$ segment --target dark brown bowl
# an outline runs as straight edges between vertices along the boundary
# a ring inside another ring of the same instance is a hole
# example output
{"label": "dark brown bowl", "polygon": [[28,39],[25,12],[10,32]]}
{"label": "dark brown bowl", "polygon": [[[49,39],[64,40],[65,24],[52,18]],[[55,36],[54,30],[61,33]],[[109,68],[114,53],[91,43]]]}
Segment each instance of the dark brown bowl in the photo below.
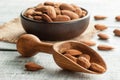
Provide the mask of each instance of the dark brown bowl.
{"label": "dark brown bowl", "polygon": [[88,26],[89,22],[90,16],[87,10],[82,8],[84,10],[87,12],[87,15],[82,18],[77,19],[69,21],[63,22],[50,22],[52,23],[38,21],[30,19],[24,16],[23,14],[25,11],[22,12],[20,16],[21,16],[21,22],[25,31],[30,34],[33,34],[39,37],[41,40],[54,41],[67,40],[78,36],[84,32]]}

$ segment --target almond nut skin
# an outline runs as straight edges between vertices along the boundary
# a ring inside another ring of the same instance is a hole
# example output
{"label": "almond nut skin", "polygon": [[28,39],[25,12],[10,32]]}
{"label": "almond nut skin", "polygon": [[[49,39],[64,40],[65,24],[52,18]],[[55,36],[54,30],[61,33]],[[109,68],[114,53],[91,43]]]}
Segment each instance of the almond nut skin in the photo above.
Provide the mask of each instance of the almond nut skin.
{"label": "almond nut skin", "polygon": [[25,66],[26,70],[31,71],[36,71],[42,69],[43,69],[43,67],[33,62],[29,62],[25,64]]}
{"label": "almond nut skin", "polygon": [[105,16],[99,15],[95,15],[94,18],[96,20],[102,20],[108,18]]}
{"label": "almond nut skin", "polygon": [[42,17],[42,19],[48,22],[53,22],[51,18],[46,14],[43,14]]}
{"label": "almond nut skin", "polygon": [[82,54],[83,53],[78,50],[74,49],[70,49],[68,50],[67,50],[63,53],[65,54],[69,54],[73,56],[77,56]]}
{"label": "almond nut skin", "polygon": [[98,36],[100,39],[105,40],[109,39],[109,36],[105,34],[101,33],[99,33]]}
{"label": "almond nut skin", "polygon": [[55,7],[49,6],[48,7],[47,12],[48,16],[52,19],[56,18],[56,12],[54,8]]}
{"label": "almond nut skin", "polygon": [[116,36],[120,36],[120,29],[115,29],[113,32],[115,35]]}
{"label": "almond nut skin", "polygon": [[79,41],[89,46],[93,46],[97,44],[93,41],[89,40],[85,40],[83,41]]}
{"label": "almond nut skin", "polygon": [[106,71],[105,68],[100,65],[96,63],[91,63],[90,70],[97,72],[102,73]]}
{"label": "almond nut skin", "polygon": [[35,12],[34,8],[29,8],[25,11],[24,15],[27,17],[29,15],[33,15],[34,11]]}
{"label": "almond nut skin", "polygon": [[53,21],[69,21],[70,19],[70,17],[66,15],[57,15],[56,18],[53,19]]}
{"label": "almond nut skin", "polygon": [[83,57],[90,61],[90,56],[87,54],[81,54],[80,57]]}
{"label": "almond nut skin", "polygon": [[37,20],[41,20],[43,18],[40,16],[34,16],[34,19]]}
{"label": "almond nut skin", "polygon": [[60,6],[61,11],[62,10],[66,10],[75,11],[75,9],[72,5],[64,3],[63,2]]}
{"label": "almond nut skin", "polygon": [[90,60],[88,60],[84,57],[80,57],[77,59],[77,63],[81,66],[85,68],[89,68],[91,64],[89,61]]}
{"label": "almond nut skin", "polygon": [[66,15],[70,17],[72,19],[78,19],[79,17],[77,14],[71,11],[67,10],[63,10],[61,11],[62,15]]}
{"label": "almond nut skin", "polygon": [[99,44],[97,48],[100,50],[105,50],[106,51],[114,49],[112,46],[106,45],[101,44],[100,46]]}
{"label": "almond nut skin", "polygon": [[68,57],[70,59],[75,62],[77,62],[77,58],[69,54],[64,54],[64,56]]}
{"label": "almond nut skin", "polygon": [[98,30],[102,31],[108,28],[106,25],[100,24],[95,24],[94,26],[96,30]]}
{"label": "almond nut skin", "polygon": [[120,15],[119,15],[115,17],[116,21],[120,21]]}

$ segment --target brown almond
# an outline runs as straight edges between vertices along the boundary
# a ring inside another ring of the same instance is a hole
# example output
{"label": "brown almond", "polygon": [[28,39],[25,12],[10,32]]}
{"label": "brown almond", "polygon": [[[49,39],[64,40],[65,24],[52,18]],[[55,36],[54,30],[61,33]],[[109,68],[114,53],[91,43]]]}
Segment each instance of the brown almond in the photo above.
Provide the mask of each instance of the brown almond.
{"label": "brown almond", "polygon": [[65,54],[69,54],[73,56],[77,56],[82,54],[82,52],[78,50],[74,49],[70,49],[68,50],[67,50],[63,53]]}
{"label": "brown almond", "polygon": [[115,17],[116,21],[120,21],[120,15],[119,15]]}
{"label": "brown almond", "polygon": [[66,15],[57,15],[56,18],[53,19],[53,21],[69,21],[70,19],[70,17]]}
{"label": "brown almond", "polygon": [[93,46],[97,44],[93,41],[89,40],[86,40],[82,41],[84,40],[79,41],[89,46]]}
{"label": "brown almond", "polygon": [[56,18],[56,12],[54,8],[55,7],[49,6],[48,7],[47,12],[48,16],[52,19]]}
{"label": "brown almond", "polygon": [[100,39],[105,40],[109,39],[109,36],[108,35],[103,33],[99,33],[98,36]]}
{"label": "brown almond", "polygon": [[87,15],[87,12],[84,10],[82,10],[82,16],[80,17],[83,17]]}
{"label": "brown almond", "polygon": [[42,17],[42,19],[48,22],[53,22],[51,18],[46,14],[43,14]]}
{"label": "brown almond", "polygon": [[55,3],[54,2],[47,1],[43,3],[45,4],[44,5],[54,6]]}
{"label": "brown almond", "polygon": [[116,36],[120,36],[120,29],[115,29],[113,32],[115,35]]}
{"label": "brown almond", "polygon": [[43,13],[39,11],[36,11],[32,14],[35,16],[41,16]]}
{"label": "brown almond", "polygon": [[28,15],[32,15],[34,12],[35,11],[34,8],[30,8],[26,10],[24,14],[27,18]]}
{"label": "brown almond", "polygon": [[47,12],[48,8],[48,6],[40,5],[42,6],[36,7],[35,11],[39,11],[45,13]]}
{"label": "brown almond", "polygon": [[36,71],[42,69],[43,69],[43,67],[33,62],[29,62],[25,64],[25,66],[26,70],[31,71]]}
{"label": "brown almond", "polygon": [[34,19],[37,20],[41,20],[43,18],[40,16],[34,16]]}
{"label": "brown almond", "polygon": [[75,62],[77,62],[77,58],[69,54],[64,54],[64,56],[68,57],[70,59]]}
{"label": "brown almond", "polygon": [[95,15],[94,18],[96,20],[102,20],[108,18],[105,16],[99,15]]}
{"label": "brown almond", "polygon": [[97,72],[98,72],[102,73],[106,71],[105,68],[100,65],[96,63],[91,63],[90,70]]}
{"label": "brown almond", "polygon": [[57,15],[61,15],[61,12],[59,8],[55,8],[55,11]]}
{"label": "brown almond", "polygon": [[87,54],[81,54],[80,57],[83,57],[90,61],[90,56]]}
{"label": "brown almond", "polygon": [[79,17],[77,14],[71,11],[67,10],[63,10],[61,11],[62,15],[66,15],[70,17],[72,19],[78,19]]}
{"label": "brown almond", "polygon": [[63,2],[60,6],[61,11],[62,10],[66,10],[75,11],[75,9],[72,5],[64,3]]}
{"label": "brown almond", "polygon": [[96,30],[98,30],[102,31],[108,28],[106,25],[100,24],[95,24],[94,26]]}
{"label": "brown almond", "polygon": [[106,51],[114,49],[112,46],[106,45],[101,44],[100,46],[99,44],[97,48],[100,50],[105,50]]}
{"label": "brown almond", "polygon": [[77,59],[77,63],[81,66],[85,68],[89,68],[91,64],[89,61],[90,60],[88,60],[84,57],[80,57]]}
{"label": "brown almond", "polygon": [[31,15],[26,16],[31,19],[35,18]]}

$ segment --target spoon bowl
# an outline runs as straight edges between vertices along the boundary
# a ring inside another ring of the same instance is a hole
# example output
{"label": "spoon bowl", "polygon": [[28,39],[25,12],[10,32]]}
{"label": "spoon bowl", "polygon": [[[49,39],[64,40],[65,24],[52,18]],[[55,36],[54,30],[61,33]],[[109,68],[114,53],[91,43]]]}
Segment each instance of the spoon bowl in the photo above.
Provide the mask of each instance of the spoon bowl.
{"label": "spoon bowl", "polygon": [[86,45],[82,43],[73,41],[65,41],[57,43],[54,44],[41,42],[37,37],[31,34],[24,34],[26,35],[22,35],[18,40],[17,45],[17,49],[20,54],[24,57],[31,57],[35,55],[39,52],[45,52],[53,55],[53,57],[57,65],[63,69],[64,69],[77,72],[82,72],[94,74],[102,74],[103,72],[101,73],[95,72],[87,69],[81,66],[73,61],[66,57],[62,54],[63,52],[69,49],[76,49],[83,52],[84,53],[88,54],[91,58],[90,62],[94,62],[104,67],[106,71],[106,68],[107,70],[106,65],[104,61],[99,54],[92,49]]}

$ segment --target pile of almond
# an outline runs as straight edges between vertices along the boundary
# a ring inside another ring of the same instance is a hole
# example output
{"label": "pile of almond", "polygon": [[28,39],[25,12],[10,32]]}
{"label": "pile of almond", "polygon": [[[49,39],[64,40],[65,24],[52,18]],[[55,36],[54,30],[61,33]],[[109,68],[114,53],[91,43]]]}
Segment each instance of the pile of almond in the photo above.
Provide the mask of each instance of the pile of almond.
{"label": "pile of almond", "polygon": [[46,2],[42,3],[34,7],[30,8],[29,8],[25,11],[24,16],[28,17],[28,18],[40,21],[52,22],[61,21],[68,21],[84,17],[85,15],[86,17],[87,12],[78,6],[77,6],[73,4],[60,3],[50,2]]}
{"label": "pile of almond", "polygon": [[90,62],[91,57],[90,56],[90,55],[84,53],[78,50],[74,49],[69,49],[63,52],[64,57],[65,56],[73,61],[83,67],[90,70],[97,72],[105,72],[105,68],[102,66],[96,63],[92,62]]}

